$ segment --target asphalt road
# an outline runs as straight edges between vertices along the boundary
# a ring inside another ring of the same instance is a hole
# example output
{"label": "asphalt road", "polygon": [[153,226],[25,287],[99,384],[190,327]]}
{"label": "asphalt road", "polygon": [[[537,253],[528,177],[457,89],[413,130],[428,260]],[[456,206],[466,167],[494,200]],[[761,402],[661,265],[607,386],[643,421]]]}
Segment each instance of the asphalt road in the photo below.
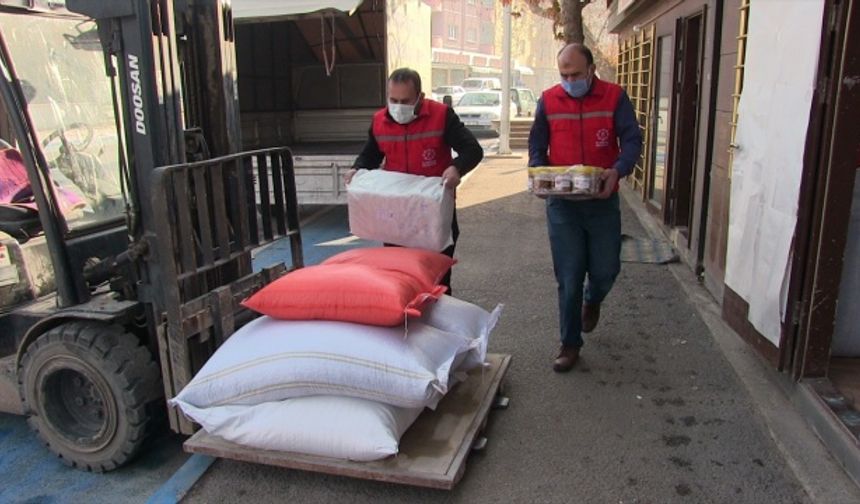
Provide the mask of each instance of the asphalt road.
{"label": "asphalt road", "polygon": [[[451,493],[329,476],[224,460],[217,461],[186,497],[185,502],[460,502],[717,503],[810,502],[768,434],[749,396],[667,266],[625,263],[612,293],[605,303],[599,327],[587,338],[581,361],[572,373],[560,375],[550,371],[557,344],[556,298],[542,202],[522,192],[525,182],[524,160],[489,160],[465,182],[458,194],[458,217],[462,231],[452,283],[456,296],[489,308],[499,301],[506,305],[501,322],[491,339],[490,350],[514,355],[505,390],[511,398],[510,408],[492,414],[486,433],[490,443],[484,452],[470,456],[464,479]],[[635,236],[646,234],[627,207],[623,211],[623,232]]]}

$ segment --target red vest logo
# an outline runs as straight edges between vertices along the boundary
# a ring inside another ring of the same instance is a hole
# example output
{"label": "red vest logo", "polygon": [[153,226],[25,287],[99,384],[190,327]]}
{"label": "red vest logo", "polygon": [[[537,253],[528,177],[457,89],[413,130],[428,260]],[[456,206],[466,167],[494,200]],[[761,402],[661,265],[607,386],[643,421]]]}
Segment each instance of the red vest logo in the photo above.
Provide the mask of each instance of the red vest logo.
{"label": "red vest logo", "polygon": [[436,165],[436,150],[432,148],[426,148],[422,153],[422,167],[428,167]]}
{"label": "red vest logo", "polygon": [[596,138],[595,147],[609,147],[609,136],[610,136],[608,128],[602,128],[596,132]]}

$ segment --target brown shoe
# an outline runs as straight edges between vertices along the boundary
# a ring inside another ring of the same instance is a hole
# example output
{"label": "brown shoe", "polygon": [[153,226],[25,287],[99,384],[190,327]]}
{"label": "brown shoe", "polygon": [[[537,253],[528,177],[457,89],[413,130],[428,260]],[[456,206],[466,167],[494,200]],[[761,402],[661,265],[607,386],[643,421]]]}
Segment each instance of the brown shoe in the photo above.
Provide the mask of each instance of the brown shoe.
{"label": "brown shoe", "polygon": [[568,372],[573,368],[578,359],[580,351],[580,347],[567,346],[562,345],[556,358],[553,365],[553,370],[556,372]]}
{"label": "brown shoe", "polygon": [[595,329],[598,323],[600,316],[600,303],[596,304],[583,304],[582,311],[582,332],[589,333]]}

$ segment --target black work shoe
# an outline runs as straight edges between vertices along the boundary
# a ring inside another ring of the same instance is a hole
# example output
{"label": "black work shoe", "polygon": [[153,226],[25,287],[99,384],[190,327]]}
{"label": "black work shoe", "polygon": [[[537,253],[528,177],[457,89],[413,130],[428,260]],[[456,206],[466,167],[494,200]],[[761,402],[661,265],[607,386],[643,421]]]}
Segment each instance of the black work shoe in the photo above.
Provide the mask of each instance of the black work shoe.
{"label": "black work shoe", "polygon": [[587,333],[592,332],[596,327],[599,321],[600,315],[600,303],[595,304],[583,304],[581,316],[582,320],[582,332]]}
{"label": "black work shoe", "polygon": [[553,370],[558,373],[571,371],[578,359],[580,351],[580,347],[568,346],[562,345],[556,358],[553,365]]}

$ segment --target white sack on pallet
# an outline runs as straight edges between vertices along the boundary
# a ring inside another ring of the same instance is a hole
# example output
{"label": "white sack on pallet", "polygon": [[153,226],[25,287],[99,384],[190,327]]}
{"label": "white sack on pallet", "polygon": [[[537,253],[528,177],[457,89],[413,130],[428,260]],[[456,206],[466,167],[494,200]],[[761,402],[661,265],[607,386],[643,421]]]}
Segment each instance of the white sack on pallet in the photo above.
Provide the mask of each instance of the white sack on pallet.
{"label": "white sack on pallet", "polygon": [[467,371],[484,364],[486,357],[489,335],[497,324],[502,311],[503,305],[497,305],[492,312],[488,312],[479,306],[450,296],[444,295],[424,311],[420,321],[432,327],[480,342],[480,347],[472,351],[462,354],[456,359],[453,367],[455,371]]}
{"label": "white sack on pallet", "polygon": [[360,238],[409,247],[418,248],[439,252],[453,244],[451,229],[455,204],[452,192],[443,188],[441,177],[427,177],[383,170],[358,170],[347,188],[349,221],[351,233]]}
{"label": "white sack on pallet", "polygon": [[186,404],[181,409],[208,433],[244,446],[268,450],[292,452],[359,461],[378,460],[397,453],[400,437],[421,413],[422,408],[401,408],[356,398],[320,395],[259,404],[252,406],[219,406],[200,409]]}
{"label": "white sack on pallet", "polygon": [[278,320],[263,316],[253,321],[239,330],[220,347],[191,381],[170,403],[181,407],[185,404],[201,407],[244,404],[251,405],[310,395],[342,395],[367,399],[407,408],[434,407],[449,388],[449,375],[459,354],[481,351],[487,344],[482,338],[472,339],[437,329],[420,322],[409,322],[407,338],[402,327],[381,327],[330,321],[300,321]]}

